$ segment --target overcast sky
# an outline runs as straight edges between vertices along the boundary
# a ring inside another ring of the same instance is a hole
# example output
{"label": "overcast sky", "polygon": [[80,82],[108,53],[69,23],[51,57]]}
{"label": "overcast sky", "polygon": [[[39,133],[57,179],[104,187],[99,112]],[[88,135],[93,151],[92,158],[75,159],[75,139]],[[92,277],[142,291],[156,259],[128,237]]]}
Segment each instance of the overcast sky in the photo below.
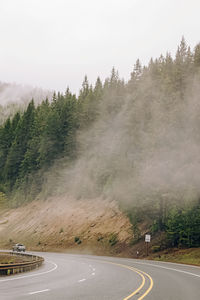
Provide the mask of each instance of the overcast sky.
{"label": "overcast sky", "polygon": [[0,0],[0,81],[22,83],[49,89],[64,91],[68,85],[74,93],[79,90],[85,74],[87,74],[90,82],[94,82],[98,75],[103,79],[109,75],[112,67],[116,67],[123,78],[127,80],[138,57],[143,64],[147,64],[151,57],[158,57],[161,53],[165,54],[167,50],[174,54],[183,34],[188,43],[193,48],[200,40],[200,0],[194,0]]}

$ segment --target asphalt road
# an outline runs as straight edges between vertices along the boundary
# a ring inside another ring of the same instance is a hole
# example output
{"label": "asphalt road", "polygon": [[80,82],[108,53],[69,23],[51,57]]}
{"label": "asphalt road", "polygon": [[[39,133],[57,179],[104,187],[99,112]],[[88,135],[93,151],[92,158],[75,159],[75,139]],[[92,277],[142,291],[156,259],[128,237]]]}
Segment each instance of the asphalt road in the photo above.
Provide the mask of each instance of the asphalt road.
{"label": "asphalt road", "polygon": [[116,300],[121,299],[126,300],[130,299],[169,300],[200,300],[200,268],[196,267],[177,264],[156,262],[141,260],[91,256],[54,253],[36,253],[45,258],[45,264],[39,269],[21,274],[13,275],[5,277],[0,276],[0,300],[6,300],[8,299],[53,300],[67,299],[72,300]]}

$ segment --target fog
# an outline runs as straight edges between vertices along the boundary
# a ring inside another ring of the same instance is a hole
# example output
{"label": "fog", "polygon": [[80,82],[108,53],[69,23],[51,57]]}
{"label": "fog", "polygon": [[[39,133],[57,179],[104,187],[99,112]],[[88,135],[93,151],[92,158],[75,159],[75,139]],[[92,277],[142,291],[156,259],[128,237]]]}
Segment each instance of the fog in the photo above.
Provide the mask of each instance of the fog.
{"label": "fog", "polygon": [[105,96],[99,107],[99,116],[96,122],[88,130],[80,132],[78,137],[79,149],[79,159],[69,166],[66,161],[66,168],[63,161],[56,163],[50,176],[48,177],[44,188],[51,189],[53,193],[67,193],[77,198],[92,198],[98,196],[109,199],[114,199],[125,205],[137,206],[164,197],[171,201],[188,201],[196,199],[200,193],[199,183],[200,179],[200,138],[198,130],[200,123],[199,115],[200,107],[200,89],[198,76],[186,84],[184,100],[180,99],[180,93],[168,95],[163,92],[148,75],[142,82],[137,91],[124,96],[118,97]]}
{"label": "fog", "polygon": [[184,35],[192,47],[199,42],[199,35],[200,21],[199,16],[200,4],[198,0],[183,1],[179,0],[170,1],[166,0],[157,1],[153,0],[103,0],[99,1],[89,0],[42,0],[1,0],[0,21],[0,34],[1,38],[0,57],[0,80],[32,85],[64,92],[68,85],[73,93],[77,93],[81,85],[85,73],[93,84],[98,76],[103,79],[107,76],[113,65],[117,67],[122,77],[127,80],[134,64],[138,56],[146,65],[151,57],[158,57],[160,53],[168,51],[174,53],[181,36]]}
{"label": "fog", "polygon": [[32,100],[33,98],[36,105],[40,103],[41,103],[41,101],[46,99],[46,97],[51,100],[53,93],[51,90],[43,90],[43,89],[30,86],[26,85],[21,85],[14,83],[6,83],[0,82],[0,124],[2,124],[7,118],[11,116],[12,117],[18,110],[21,111],[25,109],[30,101]]}

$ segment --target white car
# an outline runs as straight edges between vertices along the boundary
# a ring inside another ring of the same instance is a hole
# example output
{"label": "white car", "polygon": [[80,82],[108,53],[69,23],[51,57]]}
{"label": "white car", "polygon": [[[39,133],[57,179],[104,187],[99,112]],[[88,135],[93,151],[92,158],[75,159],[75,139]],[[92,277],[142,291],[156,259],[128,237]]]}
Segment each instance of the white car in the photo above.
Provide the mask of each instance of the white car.
{"label": "white car", "polygon": [[13,247],[13,251],[21,252],[25,252],[26,249],[24,245],[22,244],[15,244]]}

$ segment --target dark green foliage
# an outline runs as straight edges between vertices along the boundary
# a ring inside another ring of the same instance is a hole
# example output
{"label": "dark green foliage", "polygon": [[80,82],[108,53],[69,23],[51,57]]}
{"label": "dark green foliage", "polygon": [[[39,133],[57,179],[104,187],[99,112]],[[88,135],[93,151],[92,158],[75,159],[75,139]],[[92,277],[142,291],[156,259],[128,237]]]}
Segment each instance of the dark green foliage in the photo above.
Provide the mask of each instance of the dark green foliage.
{"label": "dark green foliage", "polygon": [[20,176],[20,168],[24,159],[24,157],[26,153],[28,145],[33,136],[33,124],[35,116],[35,109],[33,99],[28,106],[27,110],[24,113],[18,122],[16,128],[12,128],[14,129],[14,137],[7,156],[5,166],[5,173],[4,171],[6,181],[9,183],[9,187],[11,190],[16,181]]}
{"label": "dark green foliage", "polygon": [[138,241],[139,241],[140,237],[141,237],[141,233],[139,229],[138,224],[141,222],[142,218],[141,218],[139,209],[135,209],[137,208],[133,209],[129,209],[129,211],[127,211],[127,216],[128,216],[130,221],[132,225],[133,235],[134,235],[132,243],[133,244]]}
{"label": "dark green foliage", "polygon": [[151,247],[152,252],[155,253],[160,251],[161,249],[160,245],[155,245]]}
{"label": "dark green foliage", "polygon": [[79,237],[75,237],[74,239],[75,243],[79,244],[83,243],[82,242]]}
{"label": "dark green foliage", "polygon": [[[82,95],[82,101],[78,101],[76,97],[70,93],[68,88],[65,95],[59,94],[54,94],[51,104],[46,98],[36,109],[33,100],[29,104],[26,111],[22,114],[16,113],[12,120],[8,119],[0,128],[0,169],[1,191],[5,190],[9,193],[17,188],[23,188],[25,193],[28,186],[33,185],[37,181],[38,171],[47,170],[57,158],[67,157],[71,160],[76,159],[76,132],[80,127],[87,123],[86,117],[87,113],[82,114],[79,107],[84,105],[81,103],[86,100],[83,97],[88,97],[85,91]],[[36,193],[33,193],[34,197],[40,191],[41,185],[39,183]],[[87,105],[90,106],[90,100],[87,100]],[[40,177],[44,172],[40,172]],[[89,93],[93,94],[92,89]],[[98,94],[100,92],[98,87]],[[97,90],[93,92],[96,94]]]}
{"label": "dark green foliage", "polygon": [[168,238],[170,243],[172,246],[187,247],[195,247],[200,246],[200,204],[187,208],[179,209],[181,208],[174,207],[170,210],[168,218],[166,223],[167,229],[166,228]]}
{"label": "dark green foliage", "polygon": [[159,231],[159,225],[157,220],[154,220],[152,225],[151,228],[151,233],[154,234]]}
{"label": "dark green foliage", "polygon": [[118,234],[112,233],[109,238],[109,243],[112,247],[113,246],[118,242],[117,235]]}

